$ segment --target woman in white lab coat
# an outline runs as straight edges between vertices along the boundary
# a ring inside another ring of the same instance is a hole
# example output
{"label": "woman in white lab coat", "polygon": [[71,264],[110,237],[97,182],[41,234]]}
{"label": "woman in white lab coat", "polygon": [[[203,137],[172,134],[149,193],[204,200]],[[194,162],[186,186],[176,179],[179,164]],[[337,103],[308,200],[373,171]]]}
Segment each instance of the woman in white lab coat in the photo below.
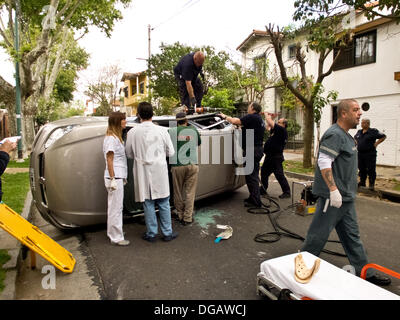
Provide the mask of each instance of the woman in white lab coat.
{"label": "woman in white lab coat", "polygon": [[127,178],[127,159],[125,153],[125,149],[122,137],[122,132],[126,125],[126,118],[125,113],[117,112],[112,112],[109,117],[107,130],[103,145],[103,150],[106,166],[104,174],[105,186],[108,192],[107,221],[107,235],[110,239],[112,244],[123,246],[129,245],[129,241],[124,239],[124,235],[122,227],[123,223],[123,208],[124,182]]}

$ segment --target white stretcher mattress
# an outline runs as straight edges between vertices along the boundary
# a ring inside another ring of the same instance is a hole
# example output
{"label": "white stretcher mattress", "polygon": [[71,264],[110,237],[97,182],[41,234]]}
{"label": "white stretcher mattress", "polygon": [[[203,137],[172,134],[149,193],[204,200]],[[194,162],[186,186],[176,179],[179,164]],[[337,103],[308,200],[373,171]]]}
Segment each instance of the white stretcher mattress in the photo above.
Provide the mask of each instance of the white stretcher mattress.
{"label": "white stretcher mattress", "polygon": [[[271,259],[261,263],[259,276],[263,276],[282,289],[289,289],[295,294],[300,297],[307,297],[317,300],[400,300],[400,296],[394,294],[331,264],[321,259],[319,271],[312,277],[311,281],[306,284],[298,283],[294,278],[295,265],[294,260],[298,253],[295,253],[277,258]],[[312,267],[317,257],[307,252],[301,252],[304,260],[308,268]]]}

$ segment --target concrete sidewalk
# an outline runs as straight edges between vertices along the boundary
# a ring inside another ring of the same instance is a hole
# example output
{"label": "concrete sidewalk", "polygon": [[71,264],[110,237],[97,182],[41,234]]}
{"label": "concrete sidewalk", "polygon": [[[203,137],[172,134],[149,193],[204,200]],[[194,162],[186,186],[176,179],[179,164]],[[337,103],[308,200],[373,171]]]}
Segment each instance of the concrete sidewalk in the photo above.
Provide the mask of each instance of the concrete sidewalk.
{"label": "concrete sidewalk", "polygon": [[[57,269],[55,274],[57,279],[57,286],[64,289],[57,291],[43,288],[42,281],[44,275],[41,271],[43,267],[51,264],[37,253],[36,256],[36,269],[32,270],[29,263],[30,259],[23,259],[22,255],[22,244],[7,232],[0,228],[0,249],[6,249],[11,258],[3,267],[6,271],[5,288],[0,294],[0,300],[16,300],[22,299],[35,300],[50,299],[61,300],[70,299],[99,300],[103,299],[101,287],[98,280],[98,276],[94,274],[89,266],[93,265],[90,259],[90,254],[86,252],[86,246],[79,234],[65,234],[48,223],[42,218],[34,206],[31,193],[29,190],[26,198],[23,211],[21,216],[36,226],[47,235],[69,251],[77,261],[74,270],[71,274],[65,274]],[[18,288],[23,288],[24,293],[18,295]]]}
{"label": "concrete sidewalk", "polygon": [[[14,300],[16,297],[16,290],[15,290],[18,271],[18,260],[20,257],[22,245],[19,241],[4,230],[0,228],[0,249],[6,249],[11,258],[2,268],[6,270],[6,277],[4,282],[5,288],[0,294],[0,300]],[[31,212],[31,207],[33,204],[31,192],[29,191],[26,197],[23,210],[21,216],[25,219],[29,221]]]}

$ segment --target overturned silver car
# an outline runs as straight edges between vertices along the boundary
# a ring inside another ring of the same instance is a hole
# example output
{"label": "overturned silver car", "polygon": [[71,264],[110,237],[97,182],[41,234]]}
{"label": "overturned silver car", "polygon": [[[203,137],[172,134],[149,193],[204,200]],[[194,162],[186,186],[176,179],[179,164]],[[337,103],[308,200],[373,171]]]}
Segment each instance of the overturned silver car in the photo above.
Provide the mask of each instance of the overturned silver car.
{"label": "overturned silver car", "polygon": [[[30,164],[30,184],[34,202],[41,215],[52,224],[61,229],[70,229],[97,224],[106,223],[107,219],[107,194],[103,178],[105,163],[102,151],[102,146],[108,122],[108,117],[74,117],[49,123],[42,127],[36,136],[32,149]],[[237,189],[245,184],[244,176],[236,173],[240,164],[235,154],[240,154],[241,150],[236,128],[214,114],[188,116],[188,122],[197,128],[201,135],[202,143],[199,147],[199,174],[196,200],[227,191]],[[134,216],[143,213],[142,204],[134,201],[134,189],[132,170],[133,160],[128,160],[128,182],[125,186],[124,197],[124,216]],[[175,123],[174,116],[153,117],[153,121],[159,125],[167,128]],[[140,125],[136,117],[129,117],[127,121],[127,127],[123,137],[134,126]],[[172,194],[173,188],[170,182],[170,189]]]}

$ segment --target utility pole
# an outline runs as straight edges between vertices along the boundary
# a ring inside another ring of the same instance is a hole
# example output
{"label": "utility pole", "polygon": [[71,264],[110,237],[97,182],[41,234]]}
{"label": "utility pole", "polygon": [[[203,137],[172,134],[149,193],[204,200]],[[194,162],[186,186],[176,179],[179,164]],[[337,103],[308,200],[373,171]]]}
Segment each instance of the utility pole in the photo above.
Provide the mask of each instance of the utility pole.
{"label": "utility pole", "polygon": [[152,26],[149,23],[148,28],[148,51],[147,68],[147,87],[149,91],[148,94],[150,96],[150,100],[151,98],[149,74],[150,66],[151,48],[151,31],[155,29],[150,27]]}
{"label": "utility pole", "polygon": [[[17,131],[17,135],[21,137],[21,93],[20,85],[19,62],[19,57],[20,59],[19,50],[19,30],[18,23],[19,9],[20,11],[19,5],[19,1],[16,1],[15,14],[15,34],[14,38],[15,48],[17,55],[15,66],[16,72],[16,109]],[[22,137],[18,142],[18,159],[23,159],[22,148]]]}
{"label": "utility pole", "polygon": [[155,29],[150,27],[152,26],[149,23],[148,28],[148,61],[147,59],[148,63],[148,69],[149,67],[149,62],[151,55],[151,31]]}

